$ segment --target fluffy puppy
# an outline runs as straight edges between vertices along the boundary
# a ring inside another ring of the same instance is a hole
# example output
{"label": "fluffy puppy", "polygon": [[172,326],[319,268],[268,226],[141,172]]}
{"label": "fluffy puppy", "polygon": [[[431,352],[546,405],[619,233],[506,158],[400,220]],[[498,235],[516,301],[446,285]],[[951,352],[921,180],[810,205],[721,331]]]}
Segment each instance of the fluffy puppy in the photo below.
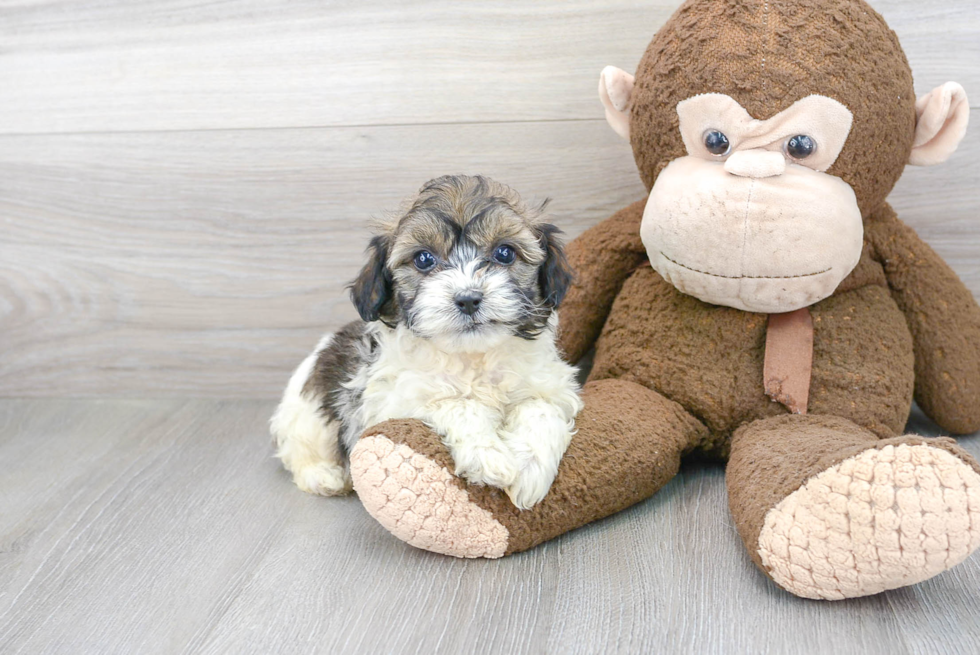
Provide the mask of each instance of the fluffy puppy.
{"label": "fluffy puppy", "polygon": [[555,227],[541,220],[542,208],[530,209],[512,189],[484,177],[446,176],[428,182],[403,213],[370,242],[368,261],[351,288],[351,297],[362,319],[324,338],[293,374],[271,424],[278,456],[301,490],[326,496],[350,491],[347,455],[365,428],[391,418],[418,418],[441,435],[454,460],[457,474],[471,482],[503,488],[517,507],[527,509],[546,496],[574,430],[574,417],[581,408],[574,368],[563,362],[555,344],[558,307],[572,278]]}

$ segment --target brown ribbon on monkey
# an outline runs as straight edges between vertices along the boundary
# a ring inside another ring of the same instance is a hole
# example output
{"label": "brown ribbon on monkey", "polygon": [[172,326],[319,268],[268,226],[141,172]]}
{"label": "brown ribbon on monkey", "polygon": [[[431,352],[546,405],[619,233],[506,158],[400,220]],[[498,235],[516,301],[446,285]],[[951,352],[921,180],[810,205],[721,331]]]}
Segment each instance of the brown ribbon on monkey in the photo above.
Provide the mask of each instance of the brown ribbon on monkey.
{"label": "brown ribbon on monkey", "polygon": [[805,307],[788,313],[770,314],[768,320],[764,366],[764,384],[765,392],[771,399],[784,405],[794,414],[807,414],[807,408],[812,368],[813,346],[813,322],[809,309]]}

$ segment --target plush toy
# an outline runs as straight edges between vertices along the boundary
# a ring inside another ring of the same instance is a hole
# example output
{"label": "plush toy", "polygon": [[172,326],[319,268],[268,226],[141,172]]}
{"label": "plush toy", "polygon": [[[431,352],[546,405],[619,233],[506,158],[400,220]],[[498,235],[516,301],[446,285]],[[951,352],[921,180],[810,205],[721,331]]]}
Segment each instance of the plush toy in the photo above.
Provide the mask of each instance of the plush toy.
{"label": "plush toy", "polygon": [[980,430],[980,307],[955,274],[884,202],[906,165],[945,161],[965,133],[969,109],[963,88],[951,82],[915,100],[909,66],[895,35],[876,12],[860,0],[689,0],[656,34],[633,77],[613,67],[603,70],[599,90],[609,123],[630,142],[649,197],[620,211],[574,240],[567,253],[578,277],[561,310],[562,345],[573,362],[595,344],[595,357],[575,435],[550,494],[532,510],[518,511],[498,489],[468,486],[452,474],[453,465],[438,436],[416,421],[389,421],[367,431],[351,455],[353,483],[366,508],[391,532],[414,546],[457,556],[496,557],[520,551],[649,497],[674,476],[684,455],[696,453],[727,459],[727,484],[733,521],[755,564],[785,590],[804,597],[836,599],[866,595],[919,582],[961,562],[980,544],[980,466],[951,439],[901,435],[914,396],[926,414],[951,433]]}

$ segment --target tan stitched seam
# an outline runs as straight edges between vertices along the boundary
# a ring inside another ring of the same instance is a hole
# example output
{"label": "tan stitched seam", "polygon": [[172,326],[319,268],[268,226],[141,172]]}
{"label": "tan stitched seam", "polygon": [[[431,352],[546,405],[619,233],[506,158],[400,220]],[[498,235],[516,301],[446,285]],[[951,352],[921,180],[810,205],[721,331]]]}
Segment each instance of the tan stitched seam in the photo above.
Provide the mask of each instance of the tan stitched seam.
{"label": "tan stitched seam", "polygon": [[831,271],[831,267],[815,272],[797,275],[787,276],[731,276],[712,273],[687,266],[675,260],[668,256],[661,250],[660,254],[669,261],[679,266],[688,270],[710,276],[728,279],[791,279],[807,277],[819,275]]}

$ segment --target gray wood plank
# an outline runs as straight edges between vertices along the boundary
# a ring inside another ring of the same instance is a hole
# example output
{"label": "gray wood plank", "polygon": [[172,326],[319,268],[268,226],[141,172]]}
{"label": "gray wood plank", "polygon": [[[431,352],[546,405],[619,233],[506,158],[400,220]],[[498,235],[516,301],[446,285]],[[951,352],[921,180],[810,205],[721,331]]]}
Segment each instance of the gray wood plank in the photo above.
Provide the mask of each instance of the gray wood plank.
{"label": "gray wood plank", "polygon": [[[102,401],[0,400],[0,500],[0,650],[6,653],[126,653],[491,652],[932,653],[965,653],[980,650],[980,558],[976,557],[924,584],[867,598],[833,603],[802,600],[775,589],[750,563],[733,528],[727,508],[722,467],[711,464],[685,464],[680,475],[653,499],[523,554],[495,561],[457,560],[419,551],[398,542],[367,516],[355,497],[324,499],[301,494],[271,458],[265,422],[273,404],[266,401]],[[980,456],[980,434],[960,440],[973,455]],[[918,415],[910,427],[930,434],[936,429]]]}
{"label": "gray wood plank", "polygon": [[[107,421],[99,412],[108,406],[99,400],[87,405],[37,402],[12,405],[0,403],[0,461],[2,465],[0,488],[0,552],[15,553],[34,548],[36,543],[46,544],[46,533],[54,522],[51,517],[61,518],[68,499],[76,503],[90,503],[134,459],[152,447],[142,436],[147,431],[160,430],[181,402],[175,401],[165,403],[137,401],[111,403],[112,422]],[[13,565],[14,560],[0,556],[0,589],[12,589],[23,582],[26,570]],[[6,609],[11,600],[10,594],[0,594],[0,610]]]}
{"label": "gray wood plank", "polygon": [[[245,403],[228,413],[221,405],[170,401],[138,404],[53,402],[42,408],[26,403],[27,411],[78,418],[81,429],[72,421],[54,421],[47,427],[32,428],[29,421],[18,421],[17,433],[5,440],[0,459],[33,469],[33,477],[0,477],[0,497],[37,494],[54,481],[60,483],[50,497],[23,514],[3,512],[2,540],[24,545],[3,550],[5,578],[0,603],[0,652],[174,652],[183,647],[218,606],[207,603],[230,594],[281,523],[284,510],[258,481],[279,471],[262,467],[270,452],[254,441],[243,447],[241,434],[261,432],[268,408]],[[92,445],[102,450],[83,465],[44,458],[44,451],[22,458],[19,452],[36,441],[58,440],[48,446],[55,455]],[[3,403],[3,413],[16,412],[21,405]],[[108,436],[94,434],[97,424]],[[208,438],[217,431],[223,438]],[[24,535],[28,523],[33,534]]]}
{"label": "gray wood plank", "polygon": [[[445,1],[402,2],[221,2],[167,0],[133,3],[122,0],[67,5],[57,0],[7,3],[0,15],[0,89],[17,90],[0,94],[0,133],[27,133],[325,126],[345,125],[589,119],[602,116],[595,94],[598,71],[609,63],[632,71],[653,34],[680,3],[676,0],[616,1],[450,3]],[[952,78],[976,94],[980,92],[980,19],[973,0],[926,3],[915,0],[876,0],[872,2],[899,35],[915,72],[919,94]]]}
{"label": "gray wood plank", "polygon": [[[570,237],[644,195],[628,148],[602,121],[545,123],[0,137],[0,215],[5,233],[0,248],[0,396],[149,396],[271,397],[279,393],[289,372],[321,335],[356,317],[343,289],[362,263],[368,220],[394,208],[426,179],[449,172],[482,172],[509,183],[529,197],[553,197],[552,216]],[[899,213],[942,254],[976,294],[980,294],[980,223],[976,219],[977,190],[980,186],[980,129],[973,129],[949,163],[931,168],[909,168],[891,198]]]}

